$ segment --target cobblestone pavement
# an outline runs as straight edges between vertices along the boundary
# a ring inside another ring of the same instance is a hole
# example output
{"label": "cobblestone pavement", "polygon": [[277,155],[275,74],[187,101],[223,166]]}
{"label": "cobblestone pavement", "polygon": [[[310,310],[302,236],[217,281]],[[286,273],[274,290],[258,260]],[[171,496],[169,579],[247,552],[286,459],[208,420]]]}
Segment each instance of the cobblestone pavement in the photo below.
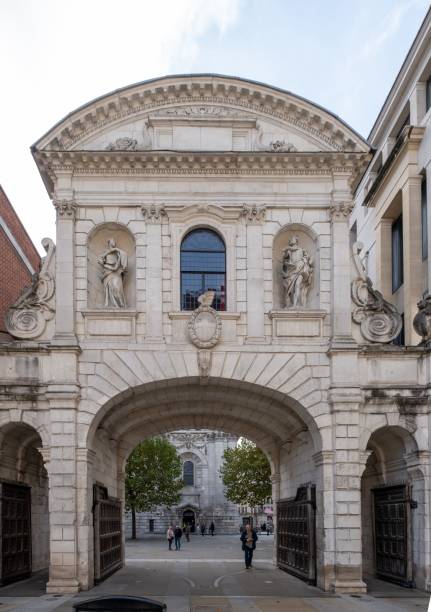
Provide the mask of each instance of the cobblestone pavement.
{"label": "cobblestone pavement", "polygon": [[128,542],[126,550],[126,567],[115,574],[91,591],[74,596],[56,596],[43,594],[43,587],[46,575],[40,574],[27,581],[0,589],[0,612],[21,612],[40,611],[71,612],[78,601],[109,594],[145,596],[166,603],[168,612],[366,612],[428,612],[429,595],[415,590],[405,589],[379,581],[371,580],[369,594],[357,597],[326,594],[275,568],[271,563],[273,537],[260,535],[253,570],[245,570],[238,536],[197,536],[192,536],[191,543],[183,542],[181,551],[168,551],[166,541],[161,536],[154,536],[135,542]]}

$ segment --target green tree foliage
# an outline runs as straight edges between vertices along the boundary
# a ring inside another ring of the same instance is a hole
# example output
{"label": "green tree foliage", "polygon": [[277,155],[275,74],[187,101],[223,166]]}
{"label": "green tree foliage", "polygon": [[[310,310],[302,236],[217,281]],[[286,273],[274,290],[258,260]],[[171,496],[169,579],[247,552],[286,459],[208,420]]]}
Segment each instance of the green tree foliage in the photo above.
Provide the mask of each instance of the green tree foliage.
{"label": "green tree foliage", "polygon": [[227,498],[234,503],[253,507],[264,504],[272,494],[271,483],[271,470],[268,460],[262,451],[251,442],[243,439],[237,447],[226,449],[223,456],[224,462],[220,470]]}
{"label": "green tree foliage", "polygon": [[150,511],[161,505],[172,506],[180,501],[180,492],[184,484],[181,478],[182,474],[182,467],[181,460],[174,446],[163,438],[151,438],[140,443],[129,456],[126,466],[126,479],[125,483],[126,495],[126,509],[132,511],[132,539],[136,539],[136,512]]}

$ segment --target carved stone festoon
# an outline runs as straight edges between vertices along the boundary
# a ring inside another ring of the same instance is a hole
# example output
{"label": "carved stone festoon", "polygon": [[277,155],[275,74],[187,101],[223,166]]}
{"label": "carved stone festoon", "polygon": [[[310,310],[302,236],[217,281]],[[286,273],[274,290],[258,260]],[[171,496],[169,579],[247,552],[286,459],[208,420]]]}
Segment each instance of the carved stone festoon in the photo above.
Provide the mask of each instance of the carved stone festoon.
{"label": "carved stone festoon", "polygon": [[380,292],[373,288],[372,281],[367,275],[359,254],[363,247],[362,243],[356,242],[353,246],[353,256],[358,275],[358,278],[352,282],[351,290],[352,300],[356,306],[352,313],[352,318],[355,323],[359,324],[361,333],[366,341],[376,343],[388,343],[395,339],[401,331],[402,325],[402,321],[401,316],[394,305],[385,300]]}
{"label": "carved stone festoon", "polygon": [[288,247],[283,250],[282,275],[282,284],[284,295],[284,309],[301,307],[306,308],[309,291],[312,285],[314,264],[312,257],[308,252],[299,245],[299,241],[297,235],[289,239]]}
{"label": "carved stone festoon", "polygon": [[117,139],[113,142],[108,145],[107,150],[114,151],[135,151],[137,148],[137,140],[127,137],[122,137]]}
{"label": "carved stone festoon", "polygon": [[210,349],[214,347],[218,342],[220,338],[222,329],[222,322],[219,313],[211,307],[215,296],[215,291],[207,291],[198,297],[199,307],[194,310],[188,322],[188,331],[191,342],[200,349],[197,354],[197,358],[199,374],[202,380],[206,380],[210,374],[211,363],[212,357]]}
{"label": "carved stone festoon", "polygon": [[54,317],[55,307],[53,300],[55,292],[55,279],[53,261],[55,246],[52,240],[48,238],[44,238],[41,243],[48,254],[43,258],[40,272],[33,275],[32,283],[30,287],[26,287],[20,296],[11,307],[7,310],[5,318],[6,328],[10,335],[22,339],[29,339],[36,338],[44,332],[47,322]]}
{"label": "carved stone festoon", "polygon": [[417,334],[421,337],[421,341],[418,345],[425,345],[431,343],[431,295],[428,295],[423,298],[417,303],[418,311],[415,316],[413,320],[413,326]]}

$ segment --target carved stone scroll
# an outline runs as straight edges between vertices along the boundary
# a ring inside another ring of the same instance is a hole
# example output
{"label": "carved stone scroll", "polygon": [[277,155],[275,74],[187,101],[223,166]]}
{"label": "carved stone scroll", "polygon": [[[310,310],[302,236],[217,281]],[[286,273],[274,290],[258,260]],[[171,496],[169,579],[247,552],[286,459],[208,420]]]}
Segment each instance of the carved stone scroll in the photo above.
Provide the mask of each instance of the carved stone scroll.
{"label": "carved stone scroll", "polygon": [[47,322],[54,317],[55,308],[53,304],[53,299],[55,291],[55,282],[52,261],[55,250],[55,246],[52,240],[48,238],[43,238],[42,244],[47,253],[46,257],[42,259],[42,264],[40,272],[33,275],[31,286],[25,288],[23,292],[13,305],[7,310],[5,319],[7,331],[14,337],[22,339],[29,339],[36,338],[44,332]]}
{"label": "carved stone scroll", "polygon": [[375,343],[388,343],[395,339],[401,331],[402,325],[402,319],[395,306],[384,299],[382,294],[373,287],[371,279],[367,276],[364,266],[359,256],[359,254],[363,247],[362,243],[356,242],[353,246],[353,256],[358,275],[358,278],[353,281],[351,289],[352,299],[356,306],[352,313],[352,318],[354,322],[360,325],[361,333],[365,340]]}

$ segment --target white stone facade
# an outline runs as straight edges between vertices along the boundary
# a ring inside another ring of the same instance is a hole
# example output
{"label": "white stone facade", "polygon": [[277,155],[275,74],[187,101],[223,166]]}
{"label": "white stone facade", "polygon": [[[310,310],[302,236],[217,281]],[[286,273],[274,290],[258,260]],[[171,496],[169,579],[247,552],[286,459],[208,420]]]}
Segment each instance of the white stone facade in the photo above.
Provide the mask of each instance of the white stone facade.
{"label": "white stone facade", "polygon": [[[413,511],[409,564],[416,584],[431,590],[430,473],[430,357],[427,348],[367,342],[352,319],[351,281],[357,277],[349,244],[349,219],[355,189],[371,157],[369,145],[340,119],[308,101],[272,87],[235,78],[210,75],[165,77],[120,90],[89,103],[62,120],[33,146],[33,153],[57,212],[56,252],[48,271],[55,277],[55,316],[36,337],[23,336],[30,314],[44,309],[37,299],[23,304],[14,333],[18,340],[0,346],[0,426],[2,453],[10,466],[0,476],[31,484],[30,459],[40,448],[49,484],[49,516],[43,515],[49,540],[49,592],[68,592],[90,588],[94,579],[93,484],[102,484],[112,497],[124,498],[124,465],[129,453],[141,439],[181,429],[212,429],[251,439],[267,454],[272,468],[273,501],[294,497],[300,486],[311,482],[316,488],[316,547],[317,585],[336,592],[364,592],[366,573],[375,574],[370,547],[371,487],[395,482],[410,485],[417,508]],[[222,238],[226,248],[225,310],[212,315],[206,310],[206,325],[221,325],[221,337],[211,334],[208,347],[200,348],[189,334],[190,311],[181,310],[180,251],[183,238],[194,228],[210,228]],[[294,235],[313,260],[313,277],[306,307],[285,310],[282,298],[281,255]],[[123,276],[126,308],[104,308],[97,259],[111,237],[128,257],[127,273]]]}
{"label": "white stone facade", "polygon": [[[212,521],[215,527],[215,534],[237,534],[242,520],[236,505],[226,499],[224,488],[220,473],[223,462],[224,451],[228,448],[235,448],[239,437],[221,432],[206,430],[186,430],[168,433],[166,437],[176,448],[184,468],[185,461],[191,463],[192,469],[191,473],[193,482],[185,485],[181,491],[181,498],[178,504],[169,508],[163,506],[151,511],[136,514],[137,538],[152,532],[165,534],[169,525],[178,525],[183,526],[188,521],[191,525],[192,532],[198,533],[201,524],[205,525],[207,534]],[[126,517],[126,537],[131,537],[131,517],[129,513]]]}

